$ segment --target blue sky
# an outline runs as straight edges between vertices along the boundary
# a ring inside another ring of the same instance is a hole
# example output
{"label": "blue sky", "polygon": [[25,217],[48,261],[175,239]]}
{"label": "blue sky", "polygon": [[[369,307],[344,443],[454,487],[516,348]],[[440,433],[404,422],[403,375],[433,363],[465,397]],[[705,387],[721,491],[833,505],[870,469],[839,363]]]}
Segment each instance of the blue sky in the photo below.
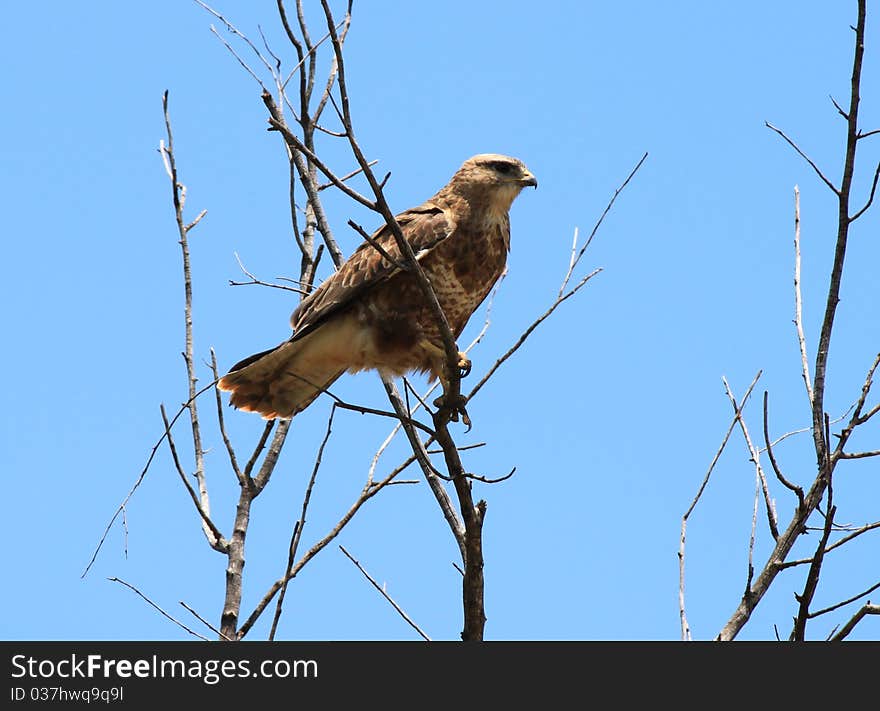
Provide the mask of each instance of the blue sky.
{"label": "blue sky", "polygon": [[[700,3],[494,2],[400,3],[357,1],[346,53],[356,133],[365,152],[392,176],[385,193],[396,211],[426,200],[472,153],[503,152],[522,158],[541,182],[514,203],[510,270],[493,308],[489,333],[472,356],[476,379],[552,301],[567,267],[573,231],[586,236],[612,194],[645,151],[651,154],[604,223],[579,269],[604,271],[538,330],[472,404],[473,431],[456,433],[459,443],[489,443],[465,454],[465,467],[490,477],[518,468],[511,481],[474,488],[490,504],[484,528],[488,639],[678,639],[678,554],[679,524],[732,417],[721,376],[740,397],[758,370],[764,370],[747,413],[752,437],[761,441],[760,393],[770,391],[771,430],[776,436],[810,423],[793,324],[793,187],[800,186],[805,328],[813,360],[837,225],[834,197],[763,121],[784,128],[837,181],[841,172],[844,125],[827,96],[847,101],[856,3]],[[215,19],[193,2],[12,4],[1,54],[7,100],[0,127],[6,139],[2,164],[6,402],[2,420],[9,585],[2,585],[0,637],[17,639],[176,639],[188,636],[108,576],[123,578],[194,628],[181,599],[216,624],[222,604],[225,559],[209,549],[164,447],[127,511],[127,539],[116,525],[89,576],[79,578],[108,520],[137,476],[162,429],[158,404],[174,410],[185,397],[181,268],[169,186],[157,149],[164,132],[160,96],[169,89],[179,172],[188,189],[187,213],[209,212],[192,234],[196,357],[201,364],[215,348],[221,368],[287,337],[292,293],[227,284],[241,277],[234,253],[261,279],[298,275],[298,259],[289,229],[285,159],[278,135],[268,133],[258,88],[208,29]],[[394,486],[369,502],[338,539],[431,637],[455,640],[461,628],[456,546],[426,485]],[[687,611],[695,639],[713,638],[735,608],[744,587],[755,481],[743,439],[736,431],[688,528]],[[278,637],[290,639],[412,639],[415,635],[333,544],[291,584]],[[331,405],[321,400],[296,420],[271,486],[256,502],[248,539],[244,610],[249,610],[285,566],[287,544]],[[853,403],[880,341],[876,303],[877,213],[869,213],[854,227],[830,360],[827,407],[833,418]],[[324,535],[357,496],[374,452],[390,430],[388,420],[338,412],[304,533],[305,547]],[[832,604],[880,581],[878,537],[870,535],[830,557],[816,607]],[[843,462],[835,486],[839,520],[859,525],[879,520],[880,462]],[[740,638],[788,636],[804,570],[780,576]],[[272,1],[214,5],[255,41],[262,27],[274,51],[293,66]],[[237,493],[220,437],[208,429],[208,481],[217,523],[228,534]],[[861,116],[865,130],[880,127],[877,81],[880,36],[870,7]],[[789,477],[807,486],[815,473],[810,435],[798,435],[776,450]],[[360,242],[345,221],[377,226],[377,219],[346,200],[328,196],[330,220],[346,254]],[[379,407],[387,404],[376,376],[340,380],[340,396]],[[227,411],[231,434],[245,457],[263,426],[258,417]],[[877,138],[863,142],[854,202],[864,199],[879,152]],[[354,166],[335,139],[326,139],[325,156],[342,173]],[[772,480],[779,516],[787,522],[795,501]],[[399,441],[383,457],[377,471],[389,471],[407,452]],[[852,444],[876,450],[880,428],[874,422]],[[822,639],[843,616],[811,622],[807,634]],[[771,540],[759,525],[755,563],[764,564]],[[880,637],[880,621],[866,619],[853,637]],[[485,317],[480,311],[461,340],[475,336]],[[213,421],[212,399],[203,399],[203,419]],[[794,553],[813,551],[813,534]],[[266,638],[268,616],[253,638]]]}

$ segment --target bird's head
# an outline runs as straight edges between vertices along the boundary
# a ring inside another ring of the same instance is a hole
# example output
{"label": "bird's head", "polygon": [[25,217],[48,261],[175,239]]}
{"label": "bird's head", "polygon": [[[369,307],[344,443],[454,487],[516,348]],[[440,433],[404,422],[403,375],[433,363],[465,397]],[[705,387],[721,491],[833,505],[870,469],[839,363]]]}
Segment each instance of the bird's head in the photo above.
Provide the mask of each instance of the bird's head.
{"label": "bird's head", "polygon": [[466,160],[452,178],[448,187],[461,196],[471,201],[476,200],[485,201],[489,212],[500,216],[507,213],[513,201],[525,186],[537,187],[538,181],[521,160],[500,154],[479,154]]}

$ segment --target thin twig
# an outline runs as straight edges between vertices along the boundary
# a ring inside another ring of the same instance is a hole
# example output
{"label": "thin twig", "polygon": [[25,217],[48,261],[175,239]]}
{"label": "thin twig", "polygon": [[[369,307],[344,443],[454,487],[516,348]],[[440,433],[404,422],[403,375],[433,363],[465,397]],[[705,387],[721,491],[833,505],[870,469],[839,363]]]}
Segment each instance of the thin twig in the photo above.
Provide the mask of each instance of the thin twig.
{"label": "thin twig", "polygon": [[711,462],[696,494],[690,505],[682,517],[678,555],[679,561],[679,606],[682,640],[687,641],[691,639],[691,631],[687,619],[685,607],[685,549],[687,522],[691,514],[700,500],[715,467],[728,443],[731,434],[743,409],[747,403],[753,389],[761,375],[762,371],[759,370],[743,396],[742,400]]}
{"label": "thin twig", "polygon": [[[363,169],[359,167],[344,175],[339,177],[340,181],[344,182],[360,174]],[[334,182],[327,182],[318,185],[316,190],[321,191],[334,186]],[[367,164],[371,167],[379,162],[379,159],[374,159]],[[344,134],[333,134],[339,137],[344,137]]]}
{"label": "thin twig", "polygon": [[284,579],[276,606],[276,610],[270,630],[269,641],[274,641],[277,626],[281,615],[287,587],[290,578],[287,577],[294,565],[298,547],[306,521],[306,515],[310,501],[312,492],[322,460],[324,450],[332,432],[332,425],[337,406],[334,402],[329,415],[325,435],[318,450],[312,472],[307,485],[302,504],[300,517],[295,523],[291,536],[288,559]]}
{"label": "thin twig", "polygon": [[430,637],[426,634],[388,594],[383,587],[378,584],[354,557],[341,545],[338,546],[343,553],[358,569],[391,605],[404,620],[426,641],[431,641]]}
{"label": "thin twig", "polygon": [[773,502],[770,496],[767,480],[760,462],[760,455],[752,443],[748,429],[740,410],[737,406],[735,398],[725,377],[721,378],[735,413],[739,411],[738,421],[749,451],[750,457],[755,467],[756,474],[762,490],[766,509],[769,527],[774,540],[778,539],[778,531],[777,516]]}
{"label": "thin twig", "polygon": [[213,632],[227,641],[232,641],[222,633],[213,625],[203,617],[194,609],[188,605],[183,601],[179,601],[179,604],[187,610]]}
{"label": "thin twig", "polygon": [[602,268],[597,268],[585,276],[571,289],[553,302],[547,310],[528,326],[518,339],[493,365],[470,391],[467,396],[469,402],[501,366],[505,362],[520,348],[539,325],[551,315],[561,304],[580,290],[588,281],[601,272]]}
{"label": "thin twig", "polygon": [[[195,0],[195,2],[223,23],[226,27],[227,31],[238,37],[247,44],[249,48],[253,51],[270,73],[275,77],[275,70],[270,63],[248,37],[241,32],[222,15],[200,0]],[[239,61],[247,68],[243,61],[239,57]],[[254,77],[259,82],[255,74],[249,70]],[[219,36],[214,29],[215,35]]]}
{"label": "thin twig", "polygon": [[[337,406],[343,409],[359,412],[362,414],[369,414],[396,419],[400,419],[401,414],[360,405],[347,403],[328,391],[326,392],[334,399]],[[430,428],[422,423],[403,414],[403,417],[407,424],[423,431],[430,435],[434,436],[435,432]]]}
{"label": "thin twig", "polygon": [[[223,411],[223,407],[219,389],[215,388],[215,396],[216,400],[218,424],[223,441],[227,451],[232,469],[241,485],[246,484],[246,478],[239,467],[234,449],[226,431]],[[215,352],[212,346],[210,350],[211,358],[211,367],[215,382],[219,380],[219,375]]]}
{"label": "thin twig", "polygon": [[[269,120],[271,127],[280,132],[292,149],[302,153],[320,170],[322,174],[330,180],[334,186],[359,203],[370,209],[375,209],[375,204],[367,198],[349,186],[333,173],[331,169],[297,136],[290,129],[283,121],[273,115]],[[263,96],[265,102],[268,91]]]}
{"label": "thin twig", "polygon": [[277,420],[270,420],[266,422],[260,438],[250,458],[246,464],[243,473],[244,477],[249,480],[254,467],[259,456],[266,444],[269,435],[276,424]]}
{"label": "thin twig", "polygon": [[746,584],[744,590],[744,595],[748,596],[751,586],[754,573],[754,547],[756,538],[757,516],[761,485],[760,477],[756,471],[755,481],[756,485],[750,531],[748,551],[747,578]]}
{"label": "thin twig", "polygon": [[234,256],[242,272],[252,280],[248,282],[237,282],[229,279],[229,286],[257,285],[289,291],[303,295],[309,294],[308,290],[290,286],[268,282],[259,279],[245,268],[238,254],[234,252]]}
{"label": "thin twig", "polygon": [[830,471],[829,469],[827,487],[827,502],[828,510],[822,535],[812,559],[802,594],[794,596],[799,604],[791,636],[793,641],[805,641],[806,623],[812,616],[809,611],[809,607],[815,594],[818,585],[825,552],[832,529],[834,517],[837,509],[832,503],[833,497],[833,490]]}
{"label": "thin twig", "polygon": [[813,403],[813,393],[809,369],[803,325],[802,306],[801,279],[800,227],[800,209],[799,190],[796,185],[794,189],[795,203],[795,233],[794,237],[795,259],[794,289],[795,293],[795,324],[801,357],[802,375],[811,407]]}
{"label": "thin twig", "polygon": [[[195,467],[194,475],[199,490],[198,501],[198,509],[203,519],[206,537],[213,548],[225,553],[224,539],[217,537],[219,532],[210,520],[210,502],[207,488],[201,432],[196,399],[198,378],[195,372],[193,335],[193,302],[192,276],[188,237],[188,232],[197,223],[201,216],[187,226],[183,216],[186,188],[179,181],[174,152],[174,146],[169,107],[169,93],[167,89],[163,94],[162,104],[168,145],[161,152],[166,165],[172,186],[173,202],[182,255],[184,291],[185,343],[184,357],[186,368],[189,394],[188,405],[190,416]],[[170,429],[167,429],[169,445],[172,443]],[[167,428],[169,427],[163,408],[162,413]],[[184,481],[191,493],[188,482],[184,475]],[[216,539],[212,540],[210,533],[214,534]]]}
{"label": "thin twig", "polygon": [[880,178],[880,163],[878,163],[873,176],[869,197],[863,207],[850,217],[850,222],[853,222],[860,218],[871,206],[874,200],[875,195],[878,183],[878,178]]}
{"label": "thin twig", "polygon": [[840,190],[827,178],[813,161],[799,148],[795,142],[791,139],[780,129],[765,121],[765,126],[779,135],[807,162],[813,169],[818,176],[836,195],[840,195]]}
{"label": "thin twig", "polygon": [[809,614],[809,618],[815,618],[831,612],[849,604],[859,599],[868,595],[880,587],[880,581],[862,592],[833,605]]}
{"label": "thin twig", "polygon": [[780,468],[775,458],[769,436],[768,413],[768,391],[764,391],[763,406],[763,429],[767,453],[774,471],[779,481],[787,488],[795,493],[798,499],[798,504],[800,510],[804,505],[804,496],[802,488],[789,482],[782,473]]}
{"label": "thin twig", "polygon": [[190,634],[204,641],[209,639],[194,631],[168,613],[150,599],[134,586],[127,582],[117,577],[109,577],[108,581],[120,583],[134,592],[165,617],[177,625]]}
{"label": "thin twig", "polygon": [[880,605],[866,603],[860,610],[856,612],[850,620],[841,628],[839,632],[832,637],[830,641],[841,641],[847,637],[861,620],[867,615],[880,615]]}
{"label": "thin twig", "polygon": [[[824,554],[827,554],[863,534],[872,530],[880,528],[880,521],[871,524],[867,524],[852,531],[850,533],[829,546],[825,549]],[[807,564],[812,562],[812,558],[806,558],[793,561],[787,561],[779,566],[782,569],[799,565]]]}
{"label": "thin twig", "polygon": [[326,535],[312,546],[282,578],[273,583],[248,617],[238,630],[237,638],[242,639],[250,630],[279,591],[286,580],[294,578],[305,565],[335,539],[360,509],[363,505],[391,483],[404,467],[398,467],[379,482],[368,482],[350,508]]}
{"label": "thin twig", "polygon": [[175,467],[201,518],[205,535],[212,548],[224,554],[228,549],[228,543],[210,517],[209,512],[205,510],[199,497],[190,483],[180,462],[171,432],[171,427],[165,411],[164,404],[160,404],[160,410],[165,429],[169,447]]}
{"label": "thin twig", "polygon": [[[167,429],[155,443],[152,448],[145,464],[131,488],[117,508],[107,524],[86,567],[81,575],[81,579],[85,577],[93,565],[113,525],[119,516],[124,514],[125,508],[143,481],[159,448],[167,436]],[[189,402],[184,402],[170,421],[171,428],[187,408]],[[215,386],[215,381],[204,387],[196,393],[196,397]]]}
{"label": "thin twig", "polygon": [[876,456],[880,456],[880,450],[873,450],[871,451],[867,451],[851,453],[844,452],[839,455],[839,459],[856,459],[872,457]]}
{"label": "thin twig", "polygon": [[347,224],[353,229],[390,264],[403,271],[409,270],[407,266],[394,258],[368,233],[359,225],[352,220],[348,220]]}
{"label": "thin twig", "polygon": [[454,508],[448,494],[444,488],[431,462],[426,450],[426,444],[422,442],[406,414],[405,406],[393,381],[384,374],[380,374],[383,385],[408,438],[416,460],[419,464],[427,482],[456,541],[463,559],[466,555],[465,544],[465,528]]}
{"label": "thin twig", "polygon": [[[605,218],[611,210],[618,196],[626,187],[644,163],[648,156],[646,151],[624,180],[616,189],[614,193],[592,229],[586,241],[577,254],[570,261],[569,269],[560,287],[558,296],[561,297],[571,277],[572,273],[601,226]],[[573,250],[577,240],[577,229],[574,238]]]}

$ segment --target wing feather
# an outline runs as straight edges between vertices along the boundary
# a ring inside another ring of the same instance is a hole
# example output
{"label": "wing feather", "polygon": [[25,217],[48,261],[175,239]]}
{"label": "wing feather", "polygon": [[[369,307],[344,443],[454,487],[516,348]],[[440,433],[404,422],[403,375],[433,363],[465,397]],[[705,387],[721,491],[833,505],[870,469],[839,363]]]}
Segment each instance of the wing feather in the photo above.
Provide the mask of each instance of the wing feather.
{"label": "wing feather", "polygon": [[[291,316],[291,325],[294,330],[293,341],[313,331],[331,316],[347,306],[375,284],[396,274],[400,269],[383,256],[368,242],[363,242],[339,269],[301,303]],[[454,220],[450,212],[433,203],[429,202],[421,206],[406,211],[395,217],[403,233],[419,260],[450,235],[455,229]],[[391,230],[385,225],[372,234],[372,238],[394,261],[402,261],[402,255]]]}

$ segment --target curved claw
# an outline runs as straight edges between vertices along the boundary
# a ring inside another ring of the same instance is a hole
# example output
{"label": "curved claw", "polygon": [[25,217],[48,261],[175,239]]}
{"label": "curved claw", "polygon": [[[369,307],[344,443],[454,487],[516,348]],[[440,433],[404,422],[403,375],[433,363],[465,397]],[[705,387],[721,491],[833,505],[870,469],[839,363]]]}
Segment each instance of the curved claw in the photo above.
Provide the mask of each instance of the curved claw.
{"label": "curved claw", "polygon": [[470,373],[472,368],[472,363],[465,353],[459,352],[459,357],[458,366],[460,373],[461,378],[467,377]]}
{"label": "curved claw", "polygon": [[[450,421],[458,422],[460,416],[462,421],[467,427],[466,433],[472,428],[472,422],[466,408],[467,398],[460,394],[454,403],[449,405]],[[445,394],[435,399],[433,403],[436,408],[441,409],[447,406]]]}

